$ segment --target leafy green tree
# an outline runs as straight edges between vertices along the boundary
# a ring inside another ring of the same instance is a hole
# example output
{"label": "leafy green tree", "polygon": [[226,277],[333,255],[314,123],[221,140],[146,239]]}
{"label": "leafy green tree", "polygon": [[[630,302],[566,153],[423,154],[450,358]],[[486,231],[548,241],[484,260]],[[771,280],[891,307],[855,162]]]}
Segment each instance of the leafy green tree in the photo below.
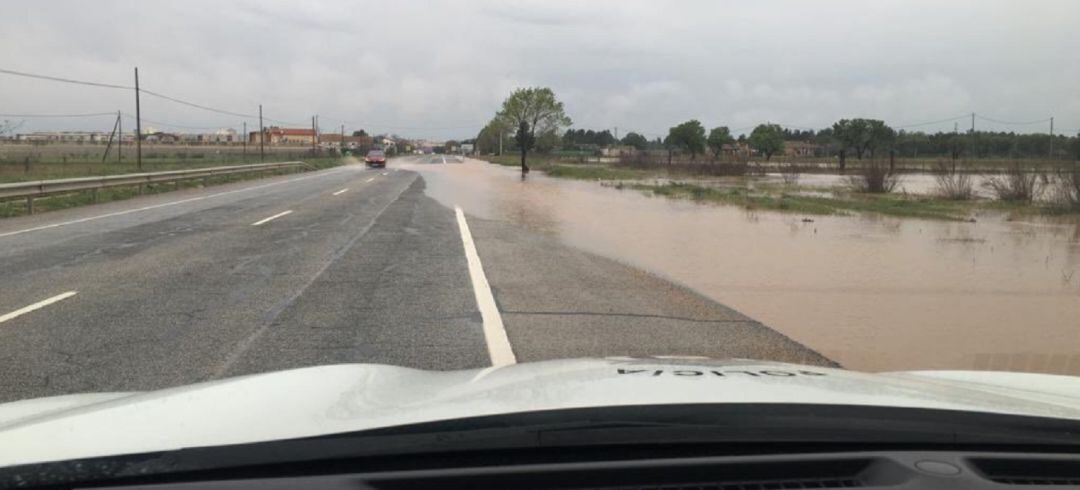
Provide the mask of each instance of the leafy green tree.
{"label": "leafy green tree", "polygon": [[668,147],[682,149],[690,153],[692,160],[699,154],[704,153],[706,145],[706,136],[705,129],[699,121],[695,120],[690,120],[669,129],[669,134],[665,141]]}
{"label": "leafy green tree", "polygon": [[888,149],[891,150],[894,146],[896,141],[897,135],[896,131],[880,120],[866,120],[866,137],[860,152],[868,154],[870,158],[874,158],[876,151]]}
{"label": "leafy green tree", "polygon": [[533,148],[535,144],[536,138],[532,129],[528,122],[521,120],[514,138],[521,153],[521,157],[522,173],[525,174],[529,171],[525,161],[527,151]]}
{"label": "leafy green tree", "polygon": [[733,144],[735,141],[730,132],[729,128],[725,126],[720,126],[722,127],[713,128],[709,133],[707,140],[708,147],[710,148],[713,153],[714,158],[718,159],[721,155],[725,145]]}
{"label": "leafy green tree", "polygon": [[635,132],[628,132],[623,138],[621,142],[623,145],[630,146],[638,150],[642,150],[646,149],[649,143],[647,139],[642,135]]}
{"label": "leafy green tree", "polygon": [[497,116],[506,121],[513,127],[517,128],[516,140],[521,154],[521,169],[523,174],[528,173],[527,154],[535,143],[537,134],[545,134],[549,132],[558,133],[561,127],[569,126],[573,121],[565,114],[563,103],[557,100],[556,96],[550,88],[542,87],[517,88],[503,103],[502,107]]}
{"label": "leafy green tree", "polygon": [[476,151],[483,153],[491,153],[489,154],[501,153],[503,142],[509,131],[506,121],[500,118],[495,117],[481,130],[476,139]]}
{"label": "leafy green tree", "polygon": [[773,124],[760,124],[752,131],[748,140],[751,147],[765,155],[767,162],[775,154],[783,151],[784,147],[783,130],[779,125]]}
{"label": "leafy green tree", "polygon": [[551,151],[558,147],[560,142],[560,138],[555,130],[551,130],[536,136],[535,147],[536,151],[542,153],[546,153]]}
{"label": "leafy green tree", "polygon": [[897,132],[880,120],[856,118],[854,119],[842,119],[834,124],[832,128],[833,135],[839,147],[840,165],[841,171],[844,171],[847,151],[854,150],[856,157],[861,160],[865,154],[873,158],[877,150],[893,148],[897,140]]}

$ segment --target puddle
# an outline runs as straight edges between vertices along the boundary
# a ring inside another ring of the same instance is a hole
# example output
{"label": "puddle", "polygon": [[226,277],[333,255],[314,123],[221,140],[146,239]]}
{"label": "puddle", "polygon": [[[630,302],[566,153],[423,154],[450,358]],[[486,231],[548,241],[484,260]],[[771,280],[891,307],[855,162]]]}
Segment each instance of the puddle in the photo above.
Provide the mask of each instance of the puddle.
{"label": "puddle", "polygon": [[816,216],[805,222],[802,215],[747,211],[739,208],[651,197],[637,191],[613,189],[589,182],[552,179],[535,172],[523,183],[515,169],[468,160],[456,165],[401,164],[424,175],[429,195],[449,206],[460,205],[469,213],[483,218],[508,221],[560,237],[565,243],[640,267],[683,284],[755,318],[852,369],[872,371],[924,369],[990,369],[1080,374],[1080,220],[1066,219],[1007,220],[996,214],[981,214],[975,224],[868,216],[854,217]]}

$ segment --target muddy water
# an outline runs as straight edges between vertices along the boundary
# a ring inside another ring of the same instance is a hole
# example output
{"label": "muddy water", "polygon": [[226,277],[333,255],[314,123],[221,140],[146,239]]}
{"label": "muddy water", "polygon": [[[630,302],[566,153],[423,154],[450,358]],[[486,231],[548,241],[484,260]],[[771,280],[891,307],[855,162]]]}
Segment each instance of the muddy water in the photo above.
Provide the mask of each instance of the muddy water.
{"label": "muddy water", "polygon": [[470,160],[458,165],[405,165],[424,174],[429,195],[448,205],[460,205],[471,215],[508,221],[560,237],[566,243],[638,266],[681,283],[753,317],[853,369],[874,371],[920,369],[993,369],[1080,374],[1080,224],[1076,221],[1033,220],[1012,222],[999,215],[982,215],[976,224],[873,217],[816,217],[805,223],[802,216],[767,212],[751,213],[736,207],[691,203],[603,187],[595,183],[552,179],[534,173],[523,183],[515,170]]}
{"label": "muddy water", "polygon": [[[921,195],[931,195],[939,192],[936,175],[927,173],[908,173],[900,175],[895,191]],[[798,183],[801,185],[815,187],[827,187],[846,186],[849,182],[849,177],[844,175],[830,174],[801,174]],[[988,180],[985,175],[973,173],[970,177],[973,185],[973,190],[976,195],[989,198],[993,195],[983,184]],[[768,174],[771,180],[778,181],[782,180],[780,174]]]}

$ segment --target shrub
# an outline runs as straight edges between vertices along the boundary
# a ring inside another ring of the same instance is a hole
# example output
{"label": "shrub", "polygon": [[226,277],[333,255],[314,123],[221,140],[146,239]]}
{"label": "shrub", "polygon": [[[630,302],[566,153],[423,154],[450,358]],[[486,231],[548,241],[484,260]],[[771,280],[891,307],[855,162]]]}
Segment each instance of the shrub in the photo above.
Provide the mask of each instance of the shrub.
{"label": "shrub", "polygon": [[1001,174],[989,176],[982,185],[988,189],[1000,200],[1004,201],[1023,202],[1030,203],[1040,194],[1044,186],[1040,184],[1040,175],[1035,172],[1027,172],[1021,165],[1019,161],[1015,161]]}
{"label": "shrub", "polygon": [[853,190],[858,192],[875,193],[888,193],[895,189],[899,181],[899,174],[890,168],[887,162],[877,159],[870,159],[863,162],[861,166],[856,169],[855,173],[849,176],[849,183]]}
{"label": "shrub", "polygon": [[974,183],[971,175],[965,171],[964,167],[958,168],[955,160],[948,162],[939,159],[936,165],[937,171],[936,177],[937,189],[937,193],[944,198],[952,200],[966,200],[971,199],[974,195]]}
{"label": "shrub", "polygon": [[802,168],[796,164],[791,163],[780,166],[780,170],[781,176],[785,185],[797,185],[802,172]]}
{"label": "shrub", "polygon": [[1074,210],[1080,210],[1080,166],[1074,165],[1069,168],[1059,168],[1051,184],[1052,194],[1052,201],[1057,205]]}

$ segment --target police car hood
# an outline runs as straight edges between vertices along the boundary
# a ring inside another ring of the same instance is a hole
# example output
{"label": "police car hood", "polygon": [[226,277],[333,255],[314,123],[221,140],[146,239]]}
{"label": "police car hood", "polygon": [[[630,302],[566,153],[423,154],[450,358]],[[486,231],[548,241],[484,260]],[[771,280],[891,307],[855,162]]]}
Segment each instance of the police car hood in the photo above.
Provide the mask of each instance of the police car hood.
{"label": "police car hood", "polygon": [[644,405],[709,404],[788,403],[908,407],[1037,416],[1080,420],[1080,378],[1054,375],[990,372],[935,371],[868,374],[838,369],[751,360],[660,359],[608,359],[548,361],[471,370],[436,372],[373,364],[328,365],[231,378],[148,392],[67,395],[0,404],[0,466],[298,438],[479,416],[574,408]]}

